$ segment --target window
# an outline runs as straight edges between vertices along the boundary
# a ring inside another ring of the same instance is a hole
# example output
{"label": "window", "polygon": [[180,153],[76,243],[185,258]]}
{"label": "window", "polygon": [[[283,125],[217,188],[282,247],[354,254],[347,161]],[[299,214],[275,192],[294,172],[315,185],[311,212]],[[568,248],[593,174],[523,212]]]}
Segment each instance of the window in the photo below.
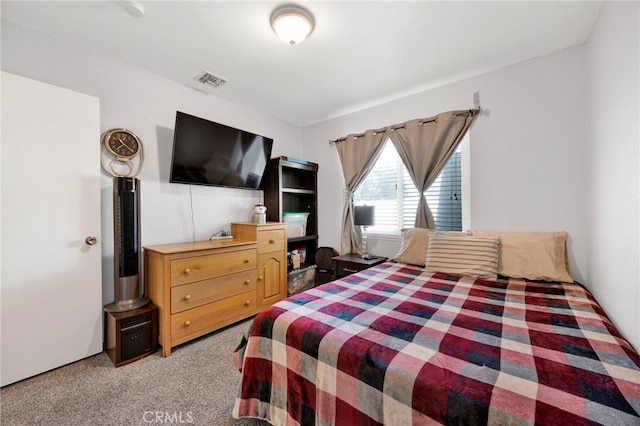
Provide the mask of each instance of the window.
{"label": "window", "polygon": [[[354,205],[375,205],[375,225],[369,228],[369,232],[386,233],[398,233],[401,228],[409,228],[414,226],[419,194],[413,183],[392,142],[387,138],[381,155],[368,176],[354,194]],[[439,176],[425,194],[428,203],[436,222],[436,228],[440,230],[460,230],[468,228],[469,187],[468,182],[468,134],[460,144]]]}

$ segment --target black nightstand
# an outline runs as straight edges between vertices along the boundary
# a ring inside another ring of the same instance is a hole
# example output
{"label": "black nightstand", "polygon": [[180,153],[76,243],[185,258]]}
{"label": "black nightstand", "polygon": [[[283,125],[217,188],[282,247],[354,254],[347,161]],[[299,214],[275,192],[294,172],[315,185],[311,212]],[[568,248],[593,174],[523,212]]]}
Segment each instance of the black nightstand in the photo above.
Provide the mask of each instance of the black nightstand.
{"label": "black nightstand", "polygon": [[387,257],[374,257],[370,259],[363,259],[360,255],[353,253],[342,255],[331,258],[335,261],[335,266],[334,279],[338,279],[382,263],[386,261]]}

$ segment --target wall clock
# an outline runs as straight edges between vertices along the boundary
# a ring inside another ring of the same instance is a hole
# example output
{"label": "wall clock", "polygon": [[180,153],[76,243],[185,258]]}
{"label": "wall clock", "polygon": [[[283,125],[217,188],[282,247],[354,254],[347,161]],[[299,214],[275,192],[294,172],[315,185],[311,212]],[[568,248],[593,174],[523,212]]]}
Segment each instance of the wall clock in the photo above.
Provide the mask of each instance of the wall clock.
{"label": "wall clock", "polygon": [[[122,128],[115,128],[104,132],[101,138],[101,142],[103,149],[103,155],[101,161],[103,169],[114,177],[133,177],[137,175],[142,167],[143,157],[143,147],[140,139],[133,131]],[[105,155],[109,158],[108,163],[105,165]],[[137,165],[134,160],[138,156]]]}

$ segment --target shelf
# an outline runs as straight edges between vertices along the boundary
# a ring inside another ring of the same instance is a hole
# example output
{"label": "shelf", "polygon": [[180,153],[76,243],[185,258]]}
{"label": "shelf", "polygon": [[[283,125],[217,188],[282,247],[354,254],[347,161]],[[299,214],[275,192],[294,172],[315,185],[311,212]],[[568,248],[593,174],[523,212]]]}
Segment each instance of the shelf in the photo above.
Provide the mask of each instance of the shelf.
{"label": "shelf", "polygon": [[315,163],[304,160],[295,159],[287,157],[280,157],[279,160],[283,168],[289,168],[294,169],[311,171],[316,172],[318,165]]}
{"label": "shelf", "polygon": [[315,195],[315,190],[304,189],[296,188],[282,188],[282,192],[284,193],[301,194]]}
{"label": "shelf", "polygon": [[317,240],[318,236],[314,234],[315,235],[309,235],[298,237],[288,238],[287,241],[288,243],[292,243],[308,241]]}
{"label": "shelf", "polygon": [[300,267],[296,269],[288,269],[288,274],[293,273],[291,272],[297,273],[302,272],[310,268],[317,268],[317,265],[314,263],[301,263]]}
{"label": "shelf", "polygon": [[[317,250],[318,242],[317,180],[318,165],[308,161],[283,157],[270,159],[264,187],[264,197],[268,221],[283,222],[285,212],[294,212],[307,213],[305,235],[287,239],[286,246],[288,252],[298,249],[304,250],[306,262],[314,262]],[[291,235],[299,235],[299,232]]]}

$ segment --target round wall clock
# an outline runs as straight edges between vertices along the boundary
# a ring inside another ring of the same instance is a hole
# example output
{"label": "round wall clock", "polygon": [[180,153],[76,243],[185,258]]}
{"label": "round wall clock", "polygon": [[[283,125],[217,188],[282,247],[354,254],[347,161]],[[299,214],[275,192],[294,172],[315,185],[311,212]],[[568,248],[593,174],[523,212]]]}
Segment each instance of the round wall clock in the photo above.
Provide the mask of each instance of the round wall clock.
{"label": "round wall clock", "polygon": [[138,154],[140,147],[140,140],[136,134],[126,129],[111,129],[104,134],[103,140],[107,148],[112,154],[118,158],[122,158],[129,159]]}
{"label": "round wall clock", "polygon": [[[131,177],[137,175],[142,165],[142,144],[140,139],[135,133],[130,130],[122,128],[115,128],[107,131],[103,134],[101,139],[104,150],[111,159],[107,167],[102,160],[103,169],[112,175],[118,177]],[[140,154],[137,170],[132,160],[139,154]]]}

